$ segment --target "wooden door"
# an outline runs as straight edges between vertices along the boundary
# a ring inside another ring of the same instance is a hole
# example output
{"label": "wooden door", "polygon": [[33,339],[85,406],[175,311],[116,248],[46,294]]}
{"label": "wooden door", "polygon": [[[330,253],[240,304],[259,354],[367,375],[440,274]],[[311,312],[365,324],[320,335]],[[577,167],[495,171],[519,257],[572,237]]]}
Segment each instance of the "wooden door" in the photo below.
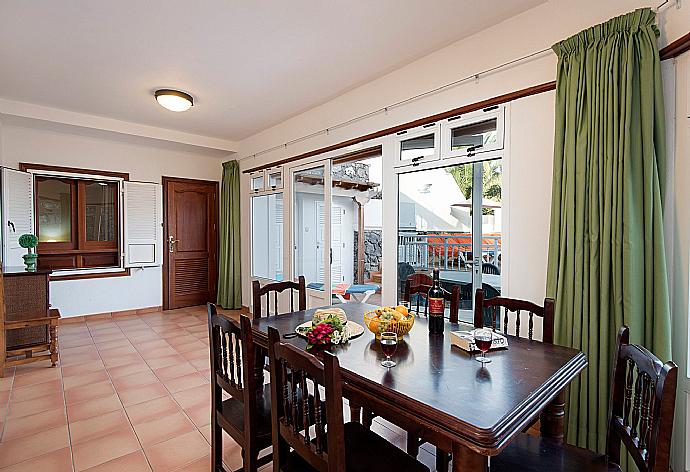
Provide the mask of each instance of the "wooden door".
{"label": "wooden door", "polygon": [[218,244],[217,233],[218,203],[218,183],[214,182],[169,178],[163,177],[165,211],[165,227],[164,236],[165,240],[164,275],[164,309],[172,309],[203,304],[209,301],[215,302],[217,285],[217,260]]}

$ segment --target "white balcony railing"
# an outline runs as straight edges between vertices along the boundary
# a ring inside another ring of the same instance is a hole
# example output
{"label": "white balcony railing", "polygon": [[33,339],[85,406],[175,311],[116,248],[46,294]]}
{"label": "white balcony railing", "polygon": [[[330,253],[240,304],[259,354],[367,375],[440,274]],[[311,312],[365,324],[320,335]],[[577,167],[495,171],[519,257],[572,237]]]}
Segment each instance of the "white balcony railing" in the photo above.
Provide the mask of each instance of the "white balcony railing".
{"label": "white balcony railing", "polygon": [[[447,233],[439,234],[410,231],[400,231],[398,235],[398,261],[407,263],[417,270],[426,270],[436,267],[444,270],[459,271],[469,271],[473,263],[472,258],[472,235],[468,233]],[[487,264],[492,264],[500,270],[501,262],[501,235],[482,235],[482,263]]]}

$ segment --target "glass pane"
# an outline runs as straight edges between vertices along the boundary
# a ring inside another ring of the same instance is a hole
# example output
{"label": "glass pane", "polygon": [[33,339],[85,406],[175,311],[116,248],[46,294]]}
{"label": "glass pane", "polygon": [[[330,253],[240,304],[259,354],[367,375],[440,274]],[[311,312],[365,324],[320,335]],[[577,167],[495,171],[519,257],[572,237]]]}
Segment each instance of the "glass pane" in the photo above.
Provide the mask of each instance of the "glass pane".
{"label": "glass pane", "polygon": [[118,218],[117,205],[117,195],[118,187],[117,183],[111,182],[85,182],[86,209],[86,241],[111,242],[117,242],[117,222]]}
{"label": "glass pane", "polygon": [[268,174],[268,181],[269,179],[268,186],[271,188],[277,188],[282,187],[282,173],[281,171],[277,171]]}
{"label": "glass pane", "polygon": [[263,190],[264,184],[264,179],[263,175],[259,175],[261,176],[252,177],[251,180],[251,190],[254,191]]}
{"label": "glass pane", "polygon": [[331,280],[333,287],[333,303],[350,300],[363,301],[376,305],[382,303],[380,294],[382,251],[382,195],[381,191],[382,175],[382,160],[380,156],[332,165],[331,258]]}
{"label": "glass pane", "polygon": [[497,118],[490,119],[454,128],[451,131],[451,151],[457,151],[464,150],[471,147],[489,147],[493,145],[497,142]]}
{"label": "glass pane", "polygon": [[[501,209],[502,167],[501,159],[422,171],[399,175],[398,281],[398,292],[401,299],[405,282],[413,273],[430,275],[433,268],[438,266],[443,288],[450,292],[454,286],[461,286],[460,318],[471,323],[473,294],[476,288],[483,287],[486,297],[501,295],[502,244]],[[481,215],[481,241],[473,240],[473,226],[477,227],[476,215]],[[481,182],[482,199],[473,199],[473,193],[476,182]],[[416,296],[411,301],[414,308],[419,301],[423,310],[426,300]],[[481,274],[473,275],[473,267],[481,262],[482,267]],[[482,256],[474,257],[474,247]]]}
{"label": "glass pane", "polygon": [[283,281],[283,199],[282,194],[261,195],[252,198],[252,276],[279,281]]}
{"label": "glass pane", "polygon": [[322,289],[325,281],[324,265],[325,257],[325,251],[324,167],[320,166],[294,173],[293,190],[294,197],[293,208],[294,250],[294,276],[303,275],[309,288],[316,289]]}
{"label": "glass pane", "polygon": [[415,158],[421,157],[421,158],[433,155],[435,152],[435,133],[430,133],[430,134],[409,139],[401,141],[400,146],[401,144],[400,159],[403,160],[411,160]]}
{"label": "glass pane", "polygon": [[72,242],[72,230],[71,226],[72,216],[71,212],[72,192],[73,187],[70,181],[66,180],[40,178],[36,180],[38,204],[38,212],[39,242]]}

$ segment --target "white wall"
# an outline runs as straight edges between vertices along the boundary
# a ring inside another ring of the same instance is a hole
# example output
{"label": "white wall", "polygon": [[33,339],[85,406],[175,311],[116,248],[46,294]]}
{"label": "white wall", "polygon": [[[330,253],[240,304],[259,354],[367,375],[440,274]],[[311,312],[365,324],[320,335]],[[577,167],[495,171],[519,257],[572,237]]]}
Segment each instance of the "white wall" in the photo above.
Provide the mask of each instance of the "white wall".
{"label": "white wall", "polygon": [[[227,153],[155,140],[50,123],[41,121],[0,115],[0,165],[17,169],[19,162],[37,163],[109,171],[129,172],[131,180],[161,182],[161,176],[193,178],[219,181],[222,173],[221,163],[229,158]],[[118,311],[162,305],[162,268],[133,269],[131,276],[51,282],[51,304],[60,310],[63,317]]]}

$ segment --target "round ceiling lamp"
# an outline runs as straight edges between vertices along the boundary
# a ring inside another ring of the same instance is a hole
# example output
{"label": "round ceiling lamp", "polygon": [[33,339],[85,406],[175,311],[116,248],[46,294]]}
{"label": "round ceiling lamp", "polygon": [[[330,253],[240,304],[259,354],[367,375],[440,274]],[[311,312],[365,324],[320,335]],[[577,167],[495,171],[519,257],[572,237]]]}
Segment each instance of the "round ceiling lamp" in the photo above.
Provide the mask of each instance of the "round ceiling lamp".
{"label": "round ceiling lamp", "polygon": [[161,89],[155,91],[154,95],[158,103],[165,108],[171,111],[178,112],[182,112],[187,110],[193,106],[193,97],[187,93],[178,90],[168,89]]}

